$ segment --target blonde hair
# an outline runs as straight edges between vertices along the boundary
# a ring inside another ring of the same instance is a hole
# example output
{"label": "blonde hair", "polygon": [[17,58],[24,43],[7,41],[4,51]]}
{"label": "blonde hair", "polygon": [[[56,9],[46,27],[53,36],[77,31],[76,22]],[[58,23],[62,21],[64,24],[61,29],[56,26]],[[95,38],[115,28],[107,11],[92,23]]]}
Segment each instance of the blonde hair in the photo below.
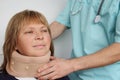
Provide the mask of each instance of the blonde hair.
{"label": "blonde hair", "polygon": [[[1,69],[5,69],[6,67],[7,62],[9,65],[10,61],[12,52],[14,51],[16,46],[17,40],[20,30],[22,26],[27,25],[33,23],[38,23],[38,24],[40,23],[45,25],[45,27],[46,25],[50,34],[51,37],[51,31],[50,33],[49,25],[45,17],[40,13],[36,11],[30,10],[25,10],[20,12],[19,12],[12,17],[9,22],[6,30],[5,37],[5,41],[3,45],[3,50],[4,58],[3,63],[1,67]],[[51,55],[53,56],[54,52],[54,49],[52,41],[50,46]],[[50,39],[52,40],[52,38]]]}

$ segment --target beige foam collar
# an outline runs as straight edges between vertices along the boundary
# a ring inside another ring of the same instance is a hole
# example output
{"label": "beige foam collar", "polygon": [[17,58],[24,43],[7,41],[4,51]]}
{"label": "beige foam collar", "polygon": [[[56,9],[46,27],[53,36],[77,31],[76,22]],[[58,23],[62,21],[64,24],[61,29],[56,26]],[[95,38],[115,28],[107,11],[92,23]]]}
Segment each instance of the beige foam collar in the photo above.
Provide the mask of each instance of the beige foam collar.
{"label": "beige foam collar", "polygon": [[10,67],[7,63],[7,65],[6,69],[8,73],[14,76],[19,77],[34,77],[37,72],[38,68],[45,63],[47,63],[50,59],[50,52],[44,55],[45,56],[37,57],[30,57],[22,55],[15,51],[12,53],[11,63],[10,61]]}

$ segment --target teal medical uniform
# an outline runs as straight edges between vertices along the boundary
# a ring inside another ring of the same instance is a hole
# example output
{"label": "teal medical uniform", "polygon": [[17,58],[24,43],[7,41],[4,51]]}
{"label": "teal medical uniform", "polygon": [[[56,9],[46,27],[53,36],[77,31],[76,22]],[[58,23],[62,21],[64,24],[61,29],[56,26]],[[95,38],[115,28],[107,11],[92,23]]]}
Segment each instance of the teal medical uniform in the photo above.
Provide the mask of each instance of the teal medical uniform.
{"label": "teal medical uniform", "polygon": [[[95,18],[97,14],[101,0],[69,0],[65,8],[62,12],[57,18],[56,21],[62,24],[63,24],[69,28],[71,28],[72,32],[73,46],[72,55],[71,55],[73,58],[87,55],[91,54],[108,46],[115,42],[120,43],[120,0],[105,0],[103,4],[100,12],[101,18],[99,22],[97,23],[95,23]],[[119,61],[113,64],[97,68],[90,69],[77,71],[69,75],[70,79],[73,80],[120,80],[120,63]]]}

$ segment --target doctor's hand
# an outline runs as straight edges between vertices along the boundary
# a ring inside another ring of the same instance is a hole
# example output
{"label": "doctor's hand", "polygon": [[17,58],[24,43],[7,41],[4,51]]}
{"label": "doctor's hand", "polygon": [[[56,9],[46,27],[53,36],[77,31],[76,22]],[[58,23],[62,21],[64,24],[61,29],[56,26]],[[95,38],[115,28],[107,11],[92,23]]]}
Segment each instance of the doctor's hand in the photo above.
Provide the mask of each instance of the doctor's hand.
{"label": "doctor's hand", "polygon": [[36,77],[40,80],[45,80],[43,79],[47,80],[45,79],[52,80],[57,79],[65,76],[68,75],[68,74],[73,72],[74,70],[72,66],[73,64],[72,65],[70,60],[67,60],[63,59],[52,57],[51,58],[52,60],[48,63],[40,67],[39,69]]}

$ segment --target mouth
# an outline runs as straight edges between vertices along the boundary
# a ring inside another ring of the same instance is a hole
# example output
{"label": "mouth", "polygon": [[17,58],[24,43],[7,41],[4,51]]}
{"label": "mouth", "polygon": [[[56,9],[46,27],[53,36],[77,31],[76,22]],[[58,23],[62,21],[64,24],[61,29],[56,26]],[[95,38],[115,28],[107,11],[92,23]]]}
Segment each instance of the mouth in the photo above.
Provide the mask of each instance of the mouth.
{"label": "mouth", "polygon": [[39,45],[35,45],[32,47],[40,49],[45,47],[46,46],[41,44]]}

